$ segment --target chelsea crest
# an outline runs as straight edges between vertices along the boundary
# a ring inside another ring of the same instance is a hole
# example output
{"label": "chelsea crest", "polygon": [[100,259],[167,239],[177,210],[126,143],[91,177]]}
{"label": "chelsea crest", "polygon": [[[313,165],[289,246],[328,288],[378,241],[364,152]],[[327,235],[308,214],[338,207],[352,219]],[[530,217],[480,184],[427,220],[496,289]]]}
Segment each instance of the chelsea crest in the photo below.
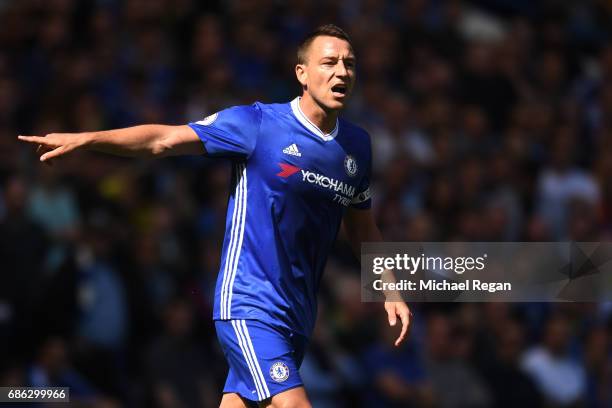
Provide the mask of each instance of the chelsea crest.
{"label": "chelsea crest", "polygon": [[269,373],[272,379],[277,382],[283,382],[288,379],[289,375],[289,369],[287,365],[281,361],[277,361],[270,367]]}
{"label": "chelsea crest", "polygon": [[358,169],[356,161],[352,155],[347,155],[344,160],[344,167],[346,172],[350,177],[354,177],[357,173]]}

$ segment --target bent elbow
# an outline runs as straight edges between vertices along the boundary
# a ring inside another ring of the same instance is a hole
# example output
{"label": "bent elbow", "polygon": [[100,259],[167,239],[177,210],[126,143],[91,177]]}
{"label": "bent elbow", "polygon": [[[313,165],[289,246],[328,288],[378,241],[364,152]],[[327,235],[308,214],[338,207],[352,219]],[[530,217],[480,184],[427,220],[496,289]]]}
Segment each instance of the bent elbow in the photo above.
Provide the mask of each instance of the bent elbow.
{"label": "bent elbow", "polygon": [[166,140],[161,140],[153,144],[151,148],[151,154],[155,157],[163,157],[167,155],[171,151],[172,147],[171,143],[170,143]]}
{"label": "bent elbow", "polygon": [[173,127],[165,126],[160,132],[158,137],[156,137],[154,142],[151,147],[151,152],[154,157],[162,157],[170,155],[172,151],[179,143],[177,131]]}

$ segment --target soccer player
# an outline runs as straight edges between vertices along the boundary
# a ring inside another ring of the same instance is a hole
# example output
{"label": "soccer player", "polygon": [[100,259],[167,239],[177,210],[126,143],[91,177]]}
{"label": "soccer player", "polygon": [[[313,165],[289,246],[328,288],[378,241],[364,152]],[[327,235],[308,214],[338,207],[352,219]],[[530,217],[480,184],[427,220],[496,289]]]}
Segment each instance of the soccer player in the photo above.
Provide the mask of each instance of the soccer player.
{"label": "soccer player", "polygon": [[[369,135],[362,129],[338,117],[352,91],[355,81],[356,59],[349,38],[343,30],[331,24],[315,29],[299,46],[295,73],[303,91],[301,96],[285,104],[264,104],[257,102],[249,106],[236,106],[213,114],[200,121],[181,126],[146,125],[116,130],[70,134],[55,133],[44,136],[18,136],[21,140],[39,145],[41,162],[49,162],[77,149],[88,149],[121,155],[162,157],[171,155],[192,154],[231,159],[233,164],[232,181],[220,269],[215,292],[214,317],[218,338],[230,367],[221,404],[223,408],[257,405],[268,407],[310,407],[298,370],[315,323],[317,304],[316,296],[324,266],[343,220],[353,250],[359,258],[361,242],[382,240],[372,215],[369,182],[371,167],[371,147]],[[401,333],[394,344],[399,345],[406,337],[410,312],[405,302],[386,301],[385,306],[390,326],[395,326],[398,316],[402,324]]]}

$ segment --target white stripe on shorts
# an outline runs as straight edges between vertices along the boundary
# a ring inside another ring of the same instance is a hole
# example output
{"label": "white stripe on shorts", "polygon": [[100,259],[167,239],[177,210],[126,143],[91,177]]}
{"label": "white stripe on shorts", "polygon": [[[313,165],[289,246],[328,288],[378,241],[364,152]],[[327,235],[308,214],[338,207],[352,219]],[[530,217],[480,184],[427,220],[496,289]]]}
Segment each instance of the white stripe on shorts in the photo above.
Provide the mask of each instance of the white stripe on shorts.
{"label": "white stripe on shorts", "polygon": [[246,346],[246,343],[242,335],[239,321],[231,320],[232,325],[236,334],[237,339],[250,372],[254,382],[258,396],[258,401],[264,400],[266,397],[263,389],[260,384],[258,376],[255,370],[251,356]]}
{"label": "white stripe on shorts", "polygon": [[239,320],[240,324],[242,325],[243,333],[247,341],[247,346],[250,351],[253,358],[256,371],[261,381],[264,390],[265,398],[270,398],[270,393],[266,383],[265,378],[262,372],[254,350],[246,324],[245,320]]}

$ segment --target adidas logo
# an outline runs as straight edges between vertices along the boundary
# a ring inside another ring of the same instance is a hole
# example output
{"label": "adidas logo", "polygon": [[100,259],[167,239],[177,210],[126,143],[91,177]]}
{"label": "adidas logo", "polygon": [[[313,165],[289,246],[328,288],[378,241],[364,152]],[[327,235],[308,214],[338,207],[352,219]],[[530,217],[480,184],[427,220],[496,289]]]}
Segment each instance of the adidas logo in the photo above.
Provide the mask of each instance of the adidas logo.
{"label": "adidas logo", "polygon": [[301,157],[301,153],[298,148],[296,144],[295,143],[283,149],[283,153],[299,157]]}

